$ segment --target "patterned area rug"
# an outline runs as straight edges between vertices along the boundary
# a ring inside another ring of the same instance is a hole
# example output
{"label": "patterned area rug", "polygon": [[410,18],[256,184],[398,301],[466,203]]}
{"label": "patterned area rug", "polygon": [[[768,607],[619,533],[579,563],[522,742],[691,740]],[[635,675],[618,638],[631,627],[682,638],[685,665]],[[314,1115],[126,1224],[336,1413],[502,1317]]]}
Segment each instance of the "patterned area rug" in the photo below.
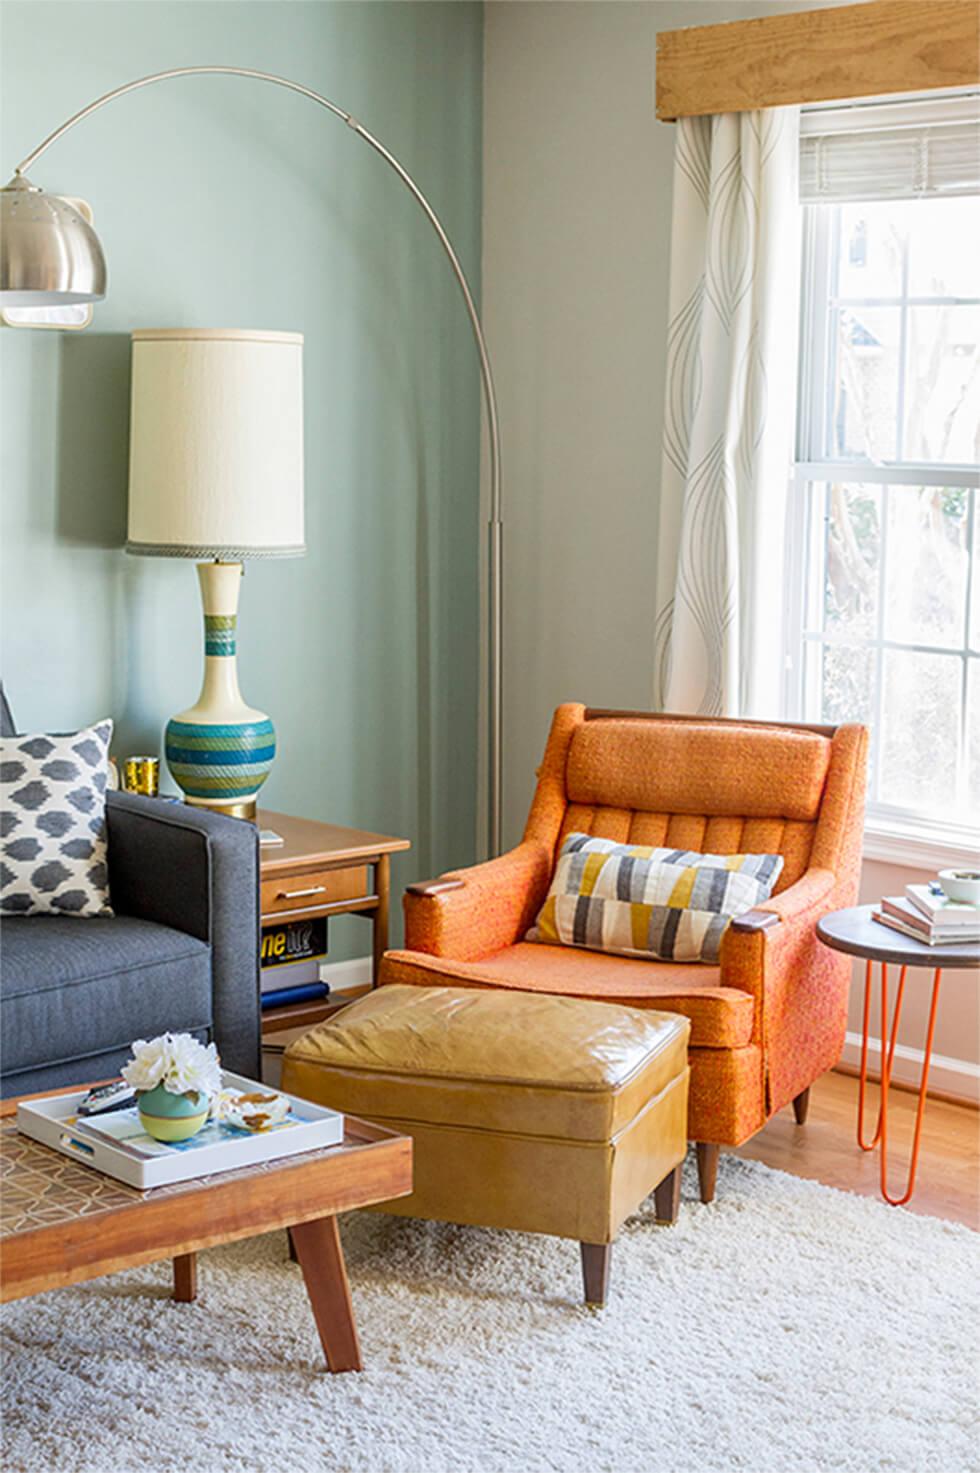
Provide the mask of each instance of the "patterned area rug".
{"label": "patterned area rug", "polygon": [[651,1204],[628,1224],[615,1249],[610,1304],[602,1313],[581,1306],[577,1246],[551,1239],[357,1214],[345,1219],[343,1230],[367,1370],[359,1376],[325,1374],[299,1270],[288,1261],[283,1233],[202,1255],[198,1303],[172,1303],[168,1265],[156,1265],[6,1307],[3,1375],[4,1473],[320,1473],[640,1473],[751,1469],[755,1473],[811,1473],[820,1470],[968,1473],[977,1468],[978,1236],[961,1226],[917,1216],[723,1155],[716,1203],[705,1208],[693,1198],[694,1172],[689,1162],[681,1219],[674,1229],[654,1226]]}

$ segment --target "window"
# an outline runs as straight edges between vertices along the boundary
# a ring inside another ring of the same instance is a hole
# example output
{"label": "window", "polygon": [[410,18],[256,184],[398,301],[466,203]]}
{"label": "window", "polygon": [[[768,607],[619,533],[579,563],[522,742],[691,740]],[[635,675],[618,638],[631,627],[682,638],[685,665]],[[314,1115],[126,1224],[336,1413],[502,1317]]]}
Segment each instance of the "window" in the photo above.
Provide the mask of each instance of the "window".
{"label": "window", "polygon": [[876,183],[867,133],[833,134],[828,158],[820,162],[812,139],[803,138],[804,250],[797,463],[792,491],[786,701],[792,715],[815,722],[863,721],[872,729],[868,817],[894,825],[921,821],[980,828],[980,240],[979,164],[966,169],[937,147],[931,179],[926,135],[940,130],[889,127],[883,178]]}

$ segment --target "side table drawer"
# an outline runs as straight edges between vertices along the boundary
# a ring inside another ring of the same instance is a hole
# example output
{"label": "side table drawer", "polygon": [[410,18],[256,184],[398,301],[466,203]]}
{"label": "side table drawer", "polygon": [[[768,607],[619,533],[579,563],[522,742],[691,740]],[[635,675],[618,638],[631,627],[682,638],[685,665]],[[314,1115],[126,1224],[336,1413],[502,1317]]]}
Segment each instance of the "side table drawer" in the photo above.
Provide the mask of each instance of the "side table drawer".
{"label": "side table drawer", "polygon": [[296,910],[307,910],[338,901],[360,899],[369,895],[368,867],[363,866],[354,868],[319,870],[266,879],[260,885],[261,915],[286,914]]}

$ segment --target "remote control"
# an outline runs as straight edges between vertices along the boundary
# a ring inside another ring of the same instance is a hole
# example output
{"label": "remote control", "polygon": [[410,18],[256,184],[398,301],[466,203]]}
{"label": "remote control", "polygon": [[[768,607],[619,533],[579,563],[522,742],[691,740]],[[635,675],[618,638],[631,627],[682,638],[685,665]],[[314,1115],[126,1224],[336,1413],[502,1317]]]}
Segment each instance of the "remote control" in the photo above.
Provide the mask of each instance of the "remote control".
{"label": "remote control", "polygon": [[123,1080],[119,1079],[91,1090],[80,1105],[77,1112],[80,1117],[95,1115],[130,1107],[135,1101],[135,1090]]}

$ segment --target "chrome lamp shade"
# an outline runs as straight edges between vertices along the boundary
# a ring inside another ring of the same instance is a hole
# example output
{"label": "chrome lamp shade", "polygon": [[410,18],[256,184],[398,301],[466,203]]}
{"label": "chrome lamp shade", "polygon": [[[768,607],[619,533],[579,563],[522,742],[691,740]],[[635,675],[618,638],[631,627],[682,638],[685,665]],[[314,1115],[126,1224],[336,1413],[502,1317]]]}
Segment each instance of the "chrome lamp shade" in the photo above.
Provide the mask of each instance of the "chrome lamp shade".
{"label": "chrome lamp shade", "polygon": [[104,255],[98,236],[72,199],[47,194],[19,174],[0,192],[0,305],[7,307],[55,307],[100,300],[105,296],[107,275]]}

